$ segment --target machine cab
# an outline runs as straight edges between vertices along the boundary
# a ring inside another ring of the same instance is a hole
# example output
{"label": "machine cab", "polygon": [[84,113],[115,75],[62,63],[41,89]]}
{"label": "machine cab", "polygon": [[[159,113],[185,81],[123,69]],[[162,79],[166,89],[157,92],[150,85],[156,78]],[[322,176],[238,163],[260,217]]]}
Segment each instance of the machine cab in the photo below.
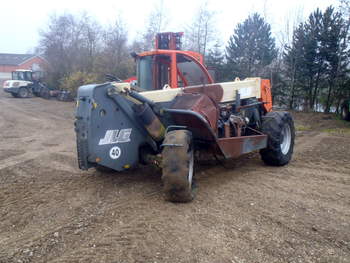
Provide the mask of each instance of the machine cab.
{"label": "machine cab", "polygon": [[17,70],[12,72],[12,80],[31,81],[32,81],[32,71],[28,70]]}
{"label": "machine cab", "polygon": [[209,73],[203,62],[203,56],[196,52],[179,50],[181,46],[180,39],[181,33],[162,33],[157,35],[156,42],[156,50],[145,52],[135,55],[135,58],[137,62],[137,72],[138,86],[145,91],[162,89],[168,87],[173,88],[177,88],[189,86],[210,84],[214,82],[212,77]]}
{"label": "machine cab", "polygon": [[28,81],[31,82],[36,81],[43,77],[43,72],[38,71],[34,72],[30,70],[24,70],[20,69],[12,72],[12,80]]}

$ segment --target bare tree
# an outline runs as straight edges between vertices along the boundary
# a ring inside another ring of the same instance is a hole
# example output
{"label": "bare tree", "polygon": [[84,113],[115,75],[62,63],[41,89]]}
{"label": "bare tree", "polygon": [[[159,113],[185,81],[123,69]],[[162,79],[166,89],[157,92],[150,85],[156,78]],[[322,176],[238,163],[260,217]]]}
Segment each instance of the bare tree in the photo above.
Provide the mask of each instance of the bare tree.
{"label": "bare tree", "polygon": [[267,22],[268,18],[268,0],[263,0],[263,13],[262,15],[263,17]]}
{"label": "bare tree", "polygon": [[60,79],[76,71],[92,71],[95,58],[100,46],[99,38],[100,34],[100,26],[85,13],[77,16],[67,13],[58,16],[55,14],[50,17],[47,28],[40,31],[40,39],[38,51],[43,54],[49,63],[49,76],[51,77],[51,81],[57,84]]}
{"label": "bare tree", "polygon": [[164,30],[167,25],[169,21],[169,16],[168,18],[165,14],[165,9],[164,0],[160,0],[154,7],[154,8],[149,15],[147,19],[146,27],[145,32],[144,32],[142,41],[140,41],[142,44],[142,49],[145,50],[150,50],[155,47],[154,46],[155,40],[155,35],[160,32]]}
{"label": "bare tree", "polygon": [[285,16],[283,23],[283,27],[276,34],[276,38],[281,49],[284,49],[285,46],[291,44],[293,36],[293,33],[298,26],[299,24],[303,22],[303,7],[300,6],[295,9],[290,10]]}
{"label": "bare tree", "polygon": [[208,47],[216,40],[215,35],[216,31],[215,24],[215,12],[209,10],[207,1],[206,3],[201,4],[198,9],[191,24],[187,26],[185,32],[186,32],[185,37],[185,46],[187,49],[202,53],[205,57]]}
{"label": "bare tree", "polygon": [[70,14],[65,14],[58,16],[54,13],[49,19],[48,27],[40,32],[40,37],[39,50],[43,53],[45,57],[48,61],[50,65],[49,71],[53,82],[57,82],[61,78],[66,75],[73,70],[73,63],[76,58],[76,53],[72,51],[75,45],[76,39],[79,35],[76,28],[77,26],[76,19]]}
{"label": "bare tree", "polygon": [[100,75],[103,75],[107,73],[116,75],[120,78],[125,78],[129,77],[133,70],[132,67],[132,60],[129,54],[129,48],[127,44],[128,40],[128,32],[126,26],[121,17],[118,17],[113,25],[109,26],[103,33],[102,42],[103,42],[102,49],[98,56],[96,66],[94,70]]}
{"label": "bare tree", "polygon": [[339,0],[340,4],[341,10],[344,16],[347,16],[348,19],[350,19],[350,0]]}
{"label": "bare tree", "polygon": [[102,28],[99,24],[86,14],[82,18],[79,22],[79,26],[82,31],[82,38],[83,40],[81,48],[81,55],[82,69],[87,72],[93,71],[95,64],[97,55],[101,50],[102,46],[101,37],[103,32]]}

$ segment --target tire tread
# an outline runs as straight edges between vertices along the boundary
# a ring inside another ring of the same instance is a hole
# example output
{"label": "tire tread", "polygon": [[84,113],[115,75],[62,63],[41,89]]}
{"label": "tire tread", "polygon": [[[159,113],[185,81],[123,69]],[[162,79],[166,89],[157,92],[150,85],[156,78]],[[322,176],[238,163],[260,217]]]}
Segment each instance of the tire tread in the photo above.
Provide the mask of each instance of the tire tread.
{"label": "tire tread", "polygon": [[172,202],[188,202],[192,201],[194,197],[194,193],[192,185],[189,185],[187,175],[188,177],[189,161],[189,152],[192,146],[191,142],[192,140],[192,136],[190,132],[186,130],[175,130],[167,133],[165,138],[163,144],[177,144],[183,146],[164,146],[162,153],[162,180],[164,185],[164,189],[165,199]]}
{"label": "tire tread", "polygon": [[[263,161],[267,164],[273,166],[282,166],[288,164],[291,159],[293,153],[295,134],[294,124],[293,119],[290,113],[286,112],[271,112],[266,114],[263,118],[262,128],[262,132],[268,136],[267,148],[260,150],[260,154]],[[287,122],[290,126],[291,130],[291,142],[290,149],[288,153],[284,155],[281,150],[281,132],[283,127]]]}

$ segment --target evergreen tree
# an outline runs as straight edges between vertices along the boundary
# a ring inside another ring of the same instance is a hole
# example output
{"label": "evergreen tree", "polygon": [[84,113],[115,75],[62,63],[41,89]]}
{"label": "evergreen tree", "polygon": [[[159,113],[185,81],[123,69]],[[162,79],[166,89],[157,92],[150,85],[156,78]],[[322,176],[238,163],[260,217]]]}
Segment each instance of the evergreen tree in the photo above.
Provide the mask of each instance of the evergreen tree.
{"label": "evergreen tree", "polygon": [[214,69],[215,71],[215,78],[216,82],[220,82],[224,80],[224,75],[225,77],[224,70],[224,58],[225,58],[224,54],[221,49],[219,43],[216,43],[213,48],[209,50],[208,55],[207,55],[205,60],[207,65],[209,69]]}
{"label": "evergreen tree", "polygon": [[347,55],[347,43],[346,39],[347,33],[347,29],[340,13],[338,12],[334,12],[334,7],[328,7],[323,16],[322,31],[320,37],[320,51],[326,62],[326,80],[327,86],[325,96],[325,112],[329,112],[331,106],[336,98],[337,93],[342,93],[342,87],[339,86],[341,79],[345,77],[349,63]]}
{"label": "evergreen tree", "polygon": [[289,107],[293,108],[298,104],[303,104],[304,108],[314,110],[322,103],[325,107],[327,113],[333,103],[340,103],[339,98],[343,93],[349,61],[347,54],[348,49],[347,34],[348,27],[342,18],[341,14],[334,12],[334,7],[328,7],[324,13],[318,9],[311,14],[306,22],[300,24],[298,28],[294,31],[292,45],[285,48],[284,58],[285,78],[286,76],[289,96]]}
{"label": "evergreen tree", "polygon": [[305,23],[301,23],[295,31],[294,31],[292,44],[290,47],[286,47],[286,51],[284,57],[287,78],[289,81],[289,92],[290,96],[289,101],[289,107],[293,109],[297,105],[303,104],[302,105],[304,109],[314,109],[321,82],[325,68],[324,56],[320,53],[320,38],[322,22],[322,13],[318,8],[315,12],[311,13],[308,19]]}
{"label": "evergreen tree", "polygon": [[303,47],[300,60],[299,69],[301,72],[300,80],[304,82],[303,89],[304,107],[313,110],[315,105],[317,95],[319,91],[319,85],[323,75],[325,67],[325,63],[324,58],[320,51],[320,45],[319,41],[322,28],[322,14],[320,10],[316,9],[317,10],[310,15],[307,22],[304,25],[304,38],[303,43],[298,43],[303,45]]}
{"label": "evergreen tree", "polygon": [[304,64],[303,63],[304,53],[303,55],[303,50],[305,39],[304,25],[302,22],[294,32],[291,46],[286,46],[283,55],[283,61],[284,65],[283,72],[284,78],[286,81],[287,88],[285,92],[285,101],[290,109],[295,109],[298,103],[298,98],[300,94],[300,88],[303,82],[300,82],[301,78],[301,72],[302,72],[301,68]]}
{"label": "evergreen tree", "polygon": [[266,70],[266,68],[273,60],[278,55],[275,46],[275,40],[271,35],[271,27],[259,14],[255,13],[247,18],[243,23],[238,24],[228,42],[228,46],[226,48],[226,52],[227,66],[228,70],[236,76],[241,78],[257,76],[266,77],[270,75]]}

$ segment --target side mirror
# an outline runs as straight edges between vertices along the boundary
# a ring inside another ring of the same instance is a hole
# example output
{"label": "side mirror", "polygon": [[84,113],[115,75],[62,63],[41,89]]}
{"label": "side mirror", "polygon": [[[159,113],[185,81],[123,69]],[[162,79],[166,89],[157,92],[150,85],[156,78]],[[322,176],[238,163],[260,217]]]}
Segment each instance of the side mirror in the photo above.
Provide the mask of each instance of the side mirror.
{"label": "side mirror", "polygon": [[133,51],[133,52],[130,53],[131,56],[134,60],[135,63],[138,57],[139,57],[137,53]]}
{"label": "side mirror", "polygon": [[138,56],[136,52],[134,52],[134,51],[129,54],[135,59],[137,59]]}

